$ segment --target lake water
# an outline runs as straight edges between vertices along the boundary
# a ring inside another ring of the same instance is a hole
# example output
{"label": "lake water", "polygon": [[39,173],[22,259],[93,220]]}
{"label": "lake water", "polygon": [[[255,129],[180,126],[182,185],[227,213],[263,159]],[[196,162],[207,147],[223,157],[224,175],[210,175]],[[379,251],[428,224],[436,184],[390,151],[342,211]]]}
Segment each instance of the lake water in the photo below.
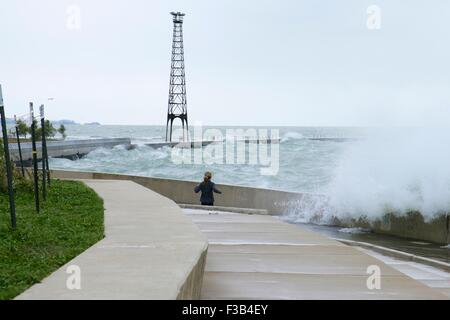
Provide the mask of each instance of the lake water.
{"label": "lake water", "polygon": [[[333,172],[342,150],[347,146],[345,142],[309,140],[308,138],[329,137],[351,137],[361,135],[361,129],[338,128],[279,128],[279,134],[281,141],[279,155],[279,170],[277,174],[272,176],[264,176],[260,174],[260,166],[247,164],[184,164],[180,165],[172,162],[170,148],[155,149],[145,146],[145,143],[163,141],[165,136],[165,128],[161,126],[89,126],[75,125],[67,127],[68,139],[86,139],[112,137],[128,137],[139,147],[129,151],[119,147],[112,149],[98,149],[76,162],[64,159],[53,159],[51,163],[54,168],[87,170],[122,173],[158,177],[199,181],[204,171],[208,170],[213,172],[216,183],[222,183],[300,192],[322,192],[333,176]],[[233,127],[218,127],[225,134],[226,130]]]}
{"label": "lake water", "polygon": [[[435,129],[423,128],[394,128],[388,129],[370,128],[292,127],[270,128],[266,134],[277,131],[281,140],[276,151],[277,170],[268,175],[262,173],[263,164],[260,160],[259,153],[246,149],[247,160],[257,153],[257,163],[246,161],[243,165],[224,161],[220,163],[211,163],[218,156],[204,152],[201,163],[180,163],[175,160],[171,148],[152,149],[144,144],[152,142],[163,141],[165,136],[165,126],[121,126],[69,125],[67,129],[68,139],[87,139],[117,137],[129,137],[137,147],[130,151],[121,146],[110,149],[99,148],[81,159],[74,161],[63,159],[51,159],[52,168],[106,172],[200,181],[205,171],[213,171],[213,181],[220,183],[326,195],[327,202],[320,198],[310,206],[302,204],[287,214],[291,222],[309,222],[319,205],[325,224],[331,216],[354,217],[366,216],[370,219],[383,216],[387,211],[401,213],[419,209],[427,220],[450,211],[450,130],[446,128]],[[221,134],[226,137],[227,130],[236,129],[232,127],[204,127],[202,133],[215,128],[214,135]],[[226,159],[226,149],[219,158]],[[254,128],[257,132],[266,128]]]}

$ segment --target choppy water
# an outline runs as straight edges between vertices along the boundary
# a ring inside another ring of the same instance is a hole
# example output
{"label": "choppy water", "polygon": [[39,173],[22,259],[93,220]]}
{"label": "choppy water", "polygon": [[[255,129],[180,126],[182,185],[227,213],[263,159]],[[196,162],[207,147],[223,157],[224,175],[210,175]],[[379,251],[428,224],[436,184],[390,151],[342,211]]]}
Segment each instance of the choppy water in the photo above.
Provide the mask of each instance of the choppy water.
{"label": "choppy water", "polygon": [[[54,168],[111,172],[180,179],[196,181],[202,179],[203,171],[210,170],[214,175],[214,180],[218,183],[222,183],[300,192],[323,192],[325,187],[333,177],[333,170],[346,143],[329,141],[313,141],[306,138],[331,137],[352,137],[361,135],[361,129],[334,128],[280,128],[280,135],[281,140],[279,161],[280,167],[277,176],[261,176],[259,165],[218,164],[208,165],[204,164],[180,165],[172,162],[170,148],[153,149],[144,143],[162,141],[165,134],[165,128],[161,126],[67,126],[68,139],[85,139],[109,137],[131,137],[132,143],[139,144],[136,149],[128,151],[121,147],[110,149],[99,149],[92,152],[82,159],[75,161],[63,159],[52,159],[51,164]],[[227,128],[218,128],[225,134]]]}
{"label": "choppy water", "polygon": [[[110,149],[99,148],[80,160],[51,159],[52,168],[119,173],[197,181],[201,180],[204,170],[213,171],[213,181],[220,183],[326,195],[326,201],[319,197],[310,203],[301,203],[285,214],[291,222],[309,222],[319,209],[322,214],[320,222],[327,223],[331,216],[377,218],[388,212],[404,213],[413,210],[420,210],[426,219],[450,212],[450,134],[450,129],[399,128],[395,129],[325,128],[288,127],[278,128],[281,141],[279,147],[279,169],[276,175],[261,175],[261,165],[239,164],[178,164],[173,161],[171,148],[152,149],[144,143],[162,141],[165,134],[164,126],[89,126],[76,125],[67,127],[68,139],[86,139],[108,137],[129,137],[138,147],[133,150],[127,150],[120,146]],[[350,140],[311,140],[310,138],[344,138],[357,138]],[[225,136],[228,127],[218,128]],[[205,154],[206,163],[209,156]]]}

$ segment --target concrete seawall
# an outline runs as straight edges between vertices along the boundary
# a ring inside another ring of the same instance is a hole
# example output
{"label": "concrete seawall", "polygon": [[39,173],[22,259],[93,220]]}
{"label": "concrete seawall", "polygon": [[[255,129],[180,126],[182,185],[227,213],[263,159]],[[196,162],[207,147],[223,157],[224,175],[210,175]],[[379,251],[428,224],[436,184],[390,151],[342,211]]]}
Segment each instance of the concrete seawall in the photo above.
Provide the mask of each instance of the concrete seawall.
{"label": "concrete seawall", "polygon": [[[440,244],[450,244],[450,222],[449,216],[442,216],[432,221],[424,221],[420,214],[411,214],[404,217],[397,217],[393,215],[386,215],[383,219],[370,223],[363,221],[335,221],[343,226],[355,226],[370,227],[376,232],[408,238],[428,241]],[[316,195],[298,193],[229,185],[216,185],[224,193],[216,197],[216,206],[235,207],[266,210],[269,214],[280,215],[298,206],[309,197]],[[65,171],[54,170],[53,177],[63,178],[106,179],[125,180],[131,180],[173,200],[178,203],[187,204],[199,204],[199,195],[195,194],[193,190],[197,182],[158,178],[106,173]]]}
{"label": "concrete seawall", "polygon": [[[215,204],[219,206],[267,210],[269,214],[278,215],[283,213],[295,203],[300,201],[308,194],[270,190],[266,189],[245,187],[230,185],[218,184],[217,187],[224,193],[217,196]],[[198,182],[159,178],[95,172],[70,171],[54,170],[53,177],[66,178],[101,179],[126,180],[131,180],[173,200],[177,203],[188,204],[199,204],[199,195],[194,193],[193,191]]]}
{"label": "concrete seawall", "polygon": [[396,216],[391,214],[387,215],[382,219],[377,221],[371,225],[376,232],[396,235],[405,238],[424,240],[440,244],[450,244],[450,215],[442,215],[430,221],[424,221],[422,214],[415,212],[417,213],[410,213],[405,216]]}
{"label": "concrete seawall", "polygon": [[[110,139],[101,139],[79,140],[53,141],[48,141],[47,144],[48,155],[55,158],[59,157],[76,158],[84,155],[100,147],[109,148],[119,145],[123,145],[126,147],[131,147],[131,140],[128,138],[112,138]],[[25,143],[21,143],[22,156],[24,161],[28,161],[32,159],[32,146],[30,141]],[[10,147],[11,159],[14,161],[19,161],[19,153],[17,143],[10,143]],[[37,144],[37,151],[38,157],[40,160],[42,156],[41,143],[40,140]]]}

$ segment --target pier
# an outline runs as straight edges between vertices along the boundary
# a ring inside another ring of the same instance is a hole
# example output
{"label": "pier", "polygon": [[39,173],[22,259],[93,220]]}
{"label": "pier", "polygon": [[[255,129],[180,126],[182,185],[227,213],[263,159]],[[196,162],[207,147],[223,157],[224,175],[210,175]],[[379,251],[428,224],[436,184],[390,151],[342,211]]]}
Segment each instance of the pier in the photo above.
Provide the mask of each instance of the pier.
{"label": "pier", "polygon": [[[78,159],[84,156],[98,148],[112,148],[119,145],[122,145],[128,149],[136,148],[136,144],[132,144],[130,138],[101,138],[99,139],[73,140],[57,141],[47,141],[48,156],[55,158],[65,158],[73,160]],[[228,142],[224,139],[218,140],[207,140],[183,142],[159,142],[145,143],[146,146],[157,149],[163,147],[196,148],[213,144],[220,144]],[[32,156],[32,147],[31,142],[22,142],[21,147],[23,160],[28,164],[31,162]],[[279,143],[280,139],[263,139],[254,138],[250,139],[240,139],[234,140],[234,143],[269,143]],[[11,159],[17,163],[19,160],[19,151],[17,143],[10,143]],[[41,146],[38,142],[37,147],[38,160],[40,160],[42,156]]]}
{"label": "pier", "polygon": [[[77,159],[100,147],[107,148],[112,148],[119,145],[122,145],[127,148],[132,148],[131,141],[129,138],[111,138],[107,139],[98,139],[76,140],[52,141],[47,141],[47,151],[49,157],[60,158]],[[25,162],[30,162],[32,158],[32,146],[31,142],[21,143],[22,157]],[[17,143],[10,143],[9,146],[12,160],[16,162],[19,161],[19,151]],[[42,158],[42,151],[41,144],[38,142],[37,147],[38,160]]]}
{"label": "pier", "polygon": [[232,140],[222,139],[212,140],[188,141],[184,141],[174,142],[176,141],[168,142],[158,142],[146,143],[145,145],[156,149],[158,148],[167,147],[174,148],[172,147],[187,148],[197,148],[208,145],[213,144],[220,144],[227,143],[227,141],[231,143],[244,143],[246,144],[253,143],[257,144],[262,143],[272,144],[273,143],[279,143],[281,139],[274,139],[266,138],[268,139],[254,138],[249,138],[247,139],[236,139]]}

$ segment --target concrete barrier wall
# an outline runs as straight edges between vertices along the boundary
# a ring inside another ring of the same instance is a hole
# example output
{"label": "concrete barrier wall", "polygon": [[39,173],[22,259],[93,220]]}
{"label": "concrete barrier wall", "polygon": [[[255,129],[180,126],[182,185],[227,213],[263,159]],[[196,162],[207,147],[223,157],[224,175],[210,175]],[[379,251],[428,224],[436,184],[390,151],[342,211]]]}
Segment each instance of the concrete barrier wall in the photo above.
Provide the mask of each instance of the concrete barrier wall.
{"label": "concrete barrier wall", "polygon": [[[221,190],[224,194],[215,194],[215,205],[221,206],[260,209],[267,210],[269,214],[282,214],[293,202],[300,201],[306,195],[299,193],[287,192],[256,188],[217,184],[217,188]],[[77,172],[63,171],[55,170],[53,176],[61,178],[75,178],[98,179],[131,180],[173,200],[178,203],[189,204],[199,204],[199,199],[200,195],[194,193],[194,189],[198,182],[159,178],[136,176],[108,173],[86,172]]]}
{"label": "concrete barrier wall", "polygon": [[404,238],[421,239],[441,244],[450,244],[450,215],[443,215],[430,221],[425,221],[423,217],[420,213],[414,212],[404,216],[397,216],[390,214],[372,224],[372,227],[376,232],[396,235]]}
{"label": "concrete barrier wall", "polygon": [[[112,138],[110,139],[100,139],[78,140],[52,141],[48,141],[47,144],[48,155],[52,157],[67,157],[79,155],[84,155],[100,147],[109,148],[119,145],[131,146],[131,140],[128,138]],[[32,145],[29,141],[25,143],[21,143],[22,156],[25,161],[32,159]],[[16,161],[20,160],[17,143],[10,143],[11,160]],[[37,151],[38,159],[42,157],[41,143],[40,140],[37,144]]]}
{"label": "concrete barrier wall", "polygon": [[[216,196],[216,206],[248,208],[267,210],[269,214],[280,215],[296,208],[304,202],[318,195],[313,195],[256,188],[217,184],[217,187],[224,193]],[[450,227],[449,216],[442,216],[432,221],[424,221],[420,214],[411,214],[403,217],[397,217],[393,215],[386,215],[383,219],[370,223],[363,221],[336,221],[336,223],[346,227],[353,226],[370,227],[376,232],[414,239],[429,241],[441,244],[450,244]],[[55,170],[53,176],[61,178],[111,179],[122,180],[131,180],[173,200],[178,203],[189,204],[199,204],[199,195],[192,192],[197,182],[158,178],[106,173],[61,171]]]}

